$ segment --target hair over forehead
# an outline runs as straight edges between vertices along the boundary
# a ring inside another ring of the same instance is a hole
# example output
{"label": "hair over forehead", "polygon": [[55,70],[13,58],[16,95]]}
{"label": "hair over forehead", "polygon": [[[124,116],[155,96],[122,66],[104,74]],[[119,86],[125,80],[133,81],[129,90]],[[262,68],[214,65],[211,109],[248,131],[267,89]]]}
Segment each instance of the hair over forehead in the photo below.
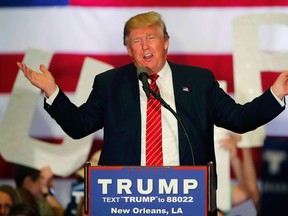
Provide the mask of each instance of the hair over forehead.
{"label": "hair over forehead", "polygon": [[137,28],[155,26],[153,25],[158,26],[163,30],[163,34],[164,36],[169,38],[166,27],[165,23],[162,18],[160,14],[154,11],[149,11],[151,12],[143,13],[139,14],[132,17],[125,23],[124,29],[123,40],[125,46],[127,37],[131,31],[133,29]]}

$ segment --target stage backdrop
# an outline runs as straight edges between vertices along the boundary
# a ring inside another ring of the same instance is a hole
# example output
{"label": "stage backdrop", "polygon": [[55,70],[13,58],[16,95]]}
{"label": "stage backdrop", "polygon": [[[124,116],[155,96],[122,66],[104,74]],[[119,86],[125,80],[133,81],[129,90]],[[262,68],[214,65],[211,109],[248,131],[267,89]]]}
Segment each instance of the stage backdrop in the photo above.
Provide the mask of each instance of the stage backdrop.
{"label": "stage backdrop", "polygon": [[[130,62],[123,44],[123,27],[127,19],[136,14],[153,10],[161,13],[166,23],[170,37],[169,60],[179,63],[201,66],[211,69],[218,80],[226,81],[228,94],[234,95],[233,55],[233,20],[237,17],[251,14],[288,14],[288,0],[259,0],[255,1],[243,0],[230,1],[222,0],[213,2],[201,0],[189,1],[162,0],[146,1],[115,0],[105,1],[100,0],[90,1],[85,0],[59,1],[44,0],[34,1],[16,0],[12,1],[0,0],[0,125],[6,110],[9,98],[18,70],[15,62],[21,61],[29,47],[54,52],[49,68],[54,75],[60,87],[73,99],[83,62],[85,57],[90,57],[104,62],[116,67]],[[29,134],[32,137],[43,140],[47,140],[51,143],[60,144],[64,134],[60,128],[50,119],[42,108],[43,98],[39,96],[39,105],[35,111]],[[269,37],[259,41],[259,49],[266,52],[273,53],[277,52],[283,53],[288,51],[288,34],[287,28],[280,28],[276,43],[269,43]],[[266,136],[287,137],[286,127],[288,119],[287,114],[284,113],[266,126]],[[1,157],[0,162],[0,178],[6,178],[11,176],[10,165]],[[272,72],[261,75],[263,90],[267,89],[272,82],[271,78],[276,77]],[[96,149],[101,148],[102,131],[95,134],[95,144],[92,148]]]}

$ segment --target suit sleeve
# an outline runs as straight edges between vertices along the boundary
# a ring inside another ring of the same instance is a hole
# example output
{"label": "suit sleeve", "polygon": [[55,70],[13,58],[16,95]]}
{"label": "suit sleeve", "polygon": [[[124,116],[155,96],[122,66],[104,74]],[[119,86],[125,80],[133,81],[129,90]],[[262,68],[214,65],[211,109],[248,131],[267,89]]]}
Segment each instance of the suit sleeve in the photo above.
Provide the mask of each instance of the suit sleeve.
{"label": "suit sleeve", "polygon": [[44,108],[50,115],[60,126],[64,131],[67,134],[74,139],[82,138],[102,128],[103,126],[103,121],[101,117],[103,114],[103,102],[101,102],[101,91],[95,83],[96,81],[96,77],[93,88],[86,102],[79,107],[78,107],[73,103],[70,100],[64,93],[60,88],[60,90],[52,105],[47,104],[45,98],[44,103]]}
{"label": "suit sleeve", "polygon": [[214,108],[215,120],[214,118],[215,125],[231,130],[238,133],[243,133],[254,130],[259,127],[267,123],[272,120],[282,112],[285,108],[280,105],[271,92],[270,89],[266,91],[261,95],[253,100],[242,105],[242,104],[237,103],[221,89],[214,86],[211,94],[213,98]]}

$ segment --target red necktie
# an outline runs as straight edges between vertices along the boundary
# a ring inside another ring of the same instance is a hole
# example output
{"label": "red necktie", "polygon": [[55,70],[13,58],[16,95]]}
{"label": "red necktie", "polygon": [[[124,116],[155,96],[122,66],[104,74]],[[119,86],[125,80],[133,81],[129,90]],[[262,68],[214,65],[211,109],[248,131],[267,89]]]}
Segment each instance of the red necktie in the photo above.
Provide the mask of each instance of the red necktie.
{"label": "red necktie", "polygon": [[[162,133],[161,110],[161,106],[160,102],[156,99],[150,93],[150,97],[147,102],[147,108],[146,131],[146,165],[149,166],[163,166],[162,140]],[[150,88],[160,94],[160,93],[159,89],[156,83],[156,79],[160,76],[156,74],[153,75],[148,77],[151,81]]]}

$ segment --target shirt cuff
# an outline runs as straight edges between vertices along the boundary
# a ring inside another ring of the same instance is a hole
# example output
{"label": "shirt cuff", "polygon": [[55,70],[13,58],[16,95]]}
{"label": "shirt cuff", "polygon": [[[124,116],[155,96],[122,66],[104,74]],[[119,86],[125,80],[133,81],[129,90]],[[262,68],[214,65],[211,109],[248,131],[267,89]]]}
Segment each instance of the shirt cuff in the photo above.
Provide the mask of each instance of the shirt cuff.
{"label": "shirt cuff", "polygon": [[284,99],[282,100],[281,100],[273,93],[272,88],[271,86],[270,90],[272,94],[281,106],[282,107],[286,106],[285,105],[285,103]]}
{"label": "shirt cuff", "polygon": [[50,105],[50,107],[53,103],[59,92],[59,88],[58,85],[55,91],[49,98],[45,95],[46,101],[46,103]]}

